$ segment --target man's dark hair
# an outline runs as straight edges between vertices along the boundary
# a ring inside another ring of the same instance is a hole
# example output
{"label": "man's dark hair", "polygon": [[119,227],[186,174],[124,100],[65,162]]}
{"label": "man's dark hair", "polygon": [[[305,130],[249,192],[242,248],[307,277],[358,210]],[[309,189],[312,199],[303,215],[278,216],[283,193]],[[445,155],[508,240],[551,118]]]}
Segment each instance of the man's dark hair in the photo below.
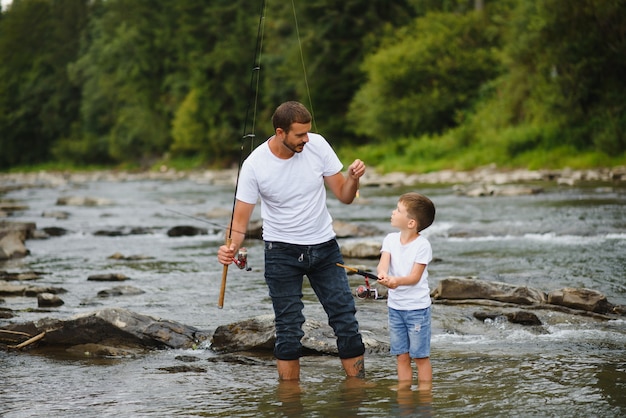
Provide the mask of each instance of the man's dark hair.
{"label": "man's dark hair", "polygon": [[296,101],[289,101],[280,105],[275,111],[272,118],[274,129],[281,128],[288,134],[292,123],[300,123],[304,124],[312,122],[312,116],[306,107],[302,104]]}

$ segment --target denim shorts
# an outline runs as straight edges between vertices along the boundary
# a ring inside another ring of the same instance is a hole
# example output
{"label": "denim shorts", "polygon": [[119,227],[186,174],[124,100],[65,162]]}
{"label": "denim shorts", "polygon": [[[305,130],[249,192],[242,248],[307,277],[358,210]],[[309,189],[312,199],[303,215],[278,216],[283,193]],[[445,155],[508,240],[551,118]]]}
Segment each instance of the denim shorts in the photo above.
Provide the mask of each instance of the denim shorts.
{"label": "denim shorts", "polygon": [[389,314],[390,354],[397,355],[408,353],[411,358],[425,358],[430,357],[431,323],[431,307],[415,310],[399,310],[388,308]]}
{"label": "denim shorts", "polygon": [[312,287],[328,317],[328,322],[337,337],[338,356],[343,359],[357,357],[363,354],[365,350],[355,315],[356,307],[349,285],[345,269],[335,264],[343,262],[339,247],[335,239],[322,244],[312,245],[298,245],[279,242],[265,242],[265,278],[273,305],[275,315],[276,337],[274,352],[276,358],[282,360],[294,360],[302,357],[302,347],[301,340],[304,335],[302,328],[305,318],[302,311],[304,307],[302,300],[303,276],[307,276]]}

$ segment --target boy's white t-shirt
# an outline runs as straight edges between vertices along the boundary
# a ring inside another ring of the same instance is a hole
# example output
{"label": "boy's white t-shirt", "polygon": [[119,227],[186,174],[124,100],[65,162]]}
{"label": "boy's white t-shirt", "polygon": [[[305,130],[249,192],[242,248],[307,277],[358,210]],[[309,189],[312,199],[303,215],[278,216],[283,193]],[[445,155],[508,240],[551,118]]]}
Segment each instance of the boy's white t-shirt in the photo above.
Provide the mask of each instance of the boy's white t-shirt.
{"label": "boy's white t-shirt", "polygon": [[427,266],[432,260],[432,249],[430,243],[424,236],[420,235],[414,240],[406,245],[402,245],[400,241],[400,232],[395,232],[387,235],[383,241],[381,252],[386,252],[392,255],[388,274],[392,276],[405,276],[409,275],[415,263],[427,265],[419,282],[413,285],[403,285],[399,286],[395,289],[388,289],[388,306],[397,310],[408,310],[425,309],[431,305],[430,292],[428,282],[428,273]]}
{"label": "boy's white t-shirt", "polygon": [[261,199],[261,216],[263,220],[263,240],[268,241],[277,241],[302,245],[312,245],[326,242],[336,236],[332,226],[332,218],[326,206],[326,190],[323,177],[335,175],[344,167],[329,143],[320,134],[308,133],[309,142],[305,145],[303,151],[295,154],[290,159],[280,159],[271,152],[268,141],[256,148],[243,163],[239,178],[236,198],[246,203],[255,204]]}

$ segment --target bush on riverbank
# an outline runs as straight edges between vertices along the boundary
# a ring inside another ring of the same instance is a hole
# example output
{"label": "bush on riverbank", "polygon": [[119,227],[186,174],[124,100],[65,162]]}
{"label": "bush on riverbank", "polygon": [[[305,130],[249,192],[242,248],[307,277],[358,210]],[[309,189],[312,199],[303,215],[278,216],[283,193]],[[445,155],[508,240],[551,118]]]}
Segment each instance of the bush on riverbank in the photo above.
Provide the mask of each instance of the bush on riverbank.
{"label": "bush on riverbank", "polygon": [[370,144],[357,147],[343,148],[338,151],[342,161],[349,162],[356,158],[362,159],[371,167],[382,173],[396,172],[417,173],[424,173],[443,170],[470,171],[489,165],[494,165],[502,169],[521,169],[536,170],[545,169],[558,170],[568,168],[579,170],[602,168],[611,168],[623,165],[626,160],[626,156],[610,156],[594,151],[582,152],[566,147],[561,147],[549,150],[542,149],[530,150],[521,155],[513,157],[506,153],[495,150],[487,144],[481,143],[460,151],[447,150],[454,141],[449,138],[434,138],[424,137],[414,140],[406,140],[396,144]]}

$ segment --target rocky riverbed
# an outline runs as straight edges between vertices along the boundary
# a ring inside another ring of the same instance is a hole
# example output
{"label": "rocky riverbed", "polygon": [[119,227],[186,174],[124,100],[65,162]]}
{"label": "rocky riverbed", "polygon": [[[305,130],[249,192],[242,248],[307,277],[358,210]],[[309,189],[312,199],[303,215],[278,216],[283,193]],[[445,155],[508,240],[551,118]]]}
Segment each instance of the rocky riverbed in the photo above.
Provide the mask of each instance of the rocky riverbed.
{"label": "rocky riverbed", "polygon": [[[622,169],[583,171],[506,171],[485,167],[468,173],[387,174],[368,173],[362,184],[360,198],[348,207],[328,198],[346,264],[364,270],[373,269],[381,240],[390,229],[389,216],[401,192],[420,190],[437,202],[437,220],[425,233],[433,245],[435,259],[429,268],[433,307],[432,360],[436,379],[426,401],[411,398],[415,391],[395,392],[395,364],[386,350],[386,306],[384,298],[356,299],[360,328],[368,340],[366,391],[348,389],[333,351],[334,341],[325,324],[325,315],[306,281],[303,289],[310,354],[302,360],[302,381],[288,400],[276,381],[275,366],[267,347],[272,345],[271,307],[263,275],[263,247],[258,238],[259,224],[253,224],[247,241],[249,270],[230,268],[224,309],[216,307],[222,269],[215,258],[232,205],[235,171],[160,172],[142,173],[114,172],[2,174],[0,180],[2,220],[15,247],[4,247],[5,260],[0,261],[0,278],[6,292],[0,305],[0,337],[5,350],[0,350],[0,390],[6,417],[53,416],[250,416],[287,414],[286,404],[314,415],[396,416],[400,400],[440,415],[525,416],[529,405],[538,405],[545,416],[619,416],[626,413],[623,394],[626,330],[621,308],[626,302],[624,275],[626,188]],[[365,283],[360,275],[347,276],[354,291]]]}
{"label": "rocky riverbed", "polygon": [[[443,172],[410,175],[395,173],[380,175],[368,173],[361,183],[363,188],[397,188],[422,184],[452,184],[456,193],[472,197],[529,195],[543,192],[541,184],[552,181],[562,185],[572,185],[582,182],[618,183],[626,180],[626,168],[604,169],[579,171],[567,170],[556,171],[496,170],[492,166],[468,172]],[[466,301],[493,306],[493,301],[505,303],[569,309],[602,315],[607,319],[624,313],[624,308],[609,302],[604,294],[590,289],[570,288],[556,290],[548,293],[532,288],[458,278],[451,278],[440,281],[432,296],[435,302]],[[1,175],[0,191],[6,192],[19,189],[40,187],[65,188],[91,182],[120,182],[154,180],[165,181],[191,180],[197,183],[233,185],[234,171],[179,172],[172,170],[163,170],[158,172],[130,173],[124,172],[58,173],[45,172]],[[0,201],[5,220],[0,221],[0,260],[28,257],[27,240],[52,238],[69,232],[60,227],[49,227],[39,230],[34,222],[12,222],[12,218],[28,207],[26,202]],[[62,295],[66,290],[60,287],[38,286],[32,282],[42,277],[37,272],[29,271],[14,272],[0,271],[0,296],[36,296],[39,309],[58,307],[64,304]],[[379,241],[366,238],[381,235],[380,229],[335,220],[335,228],[339,238],[360,238],[344,242],[341,249],[344,257],[351,259],[377,259],[380,247]],[[85,332],[83,327],[93,323],[89,321],[77,322],[74,318],[69,326],[53,321],[53,325],[39,329],[31,323],[5,330],[5,334],[22,331],[22,343],[42,333],[48,335],[47,339],[40,338],[38,344],[59,345],[59,339],[53,337],[61,329],[72,329],[74,335],[81,335],[80,344],[102,344],[101,339],[95,338],[99,333]],[[41,215],[61,220],[70,215],[57,207],[108,207],[114,203],[109,199],[96,196],[66,195],[58,197],[55,208],[51,207]],[[248,333],[227,338],[222,335],[215,346],[218,350],[229,345],[231,352],[272,345],[264,336],[273,334],[266,324],[254,337]],[[121,285],[98,291],[97,297],[114,297],[142,294],[144,290],[128,285]],[[174,237],[208,234],[207,228],[179,225],[169,229],[166,235]],[[130,278],[122,273],[92,274],[86,280],[105,282],[122,282]],[[133,232],[130,224],[124,233],[119,230],[98,230],[97,235],[115,236],[147,233],[142,228]],[[143,260],[152,258],[144,255],[125,256],[116,252],[108,258],[127,260]],[[261,223],[252,225],[248,234],[248,239],[260,239]],[[534,315],[526,313],[518,323],[542,324]],[[320,353],[331,353],[335,350],[331,343],[320,344]],[[171,327],[163,326],[160,333],[171,339]],[[376,294],[383,298],[386,290],[375,285]],[[521,315],[508,312],[508,319],[515,322]],[[3,308],[2,315],[7,318],[12,316],[10,308]],[[96,311],[87,317],[108,317]],[[103,348],[95,351],[111,354],[111,349]],[[155,342],[146,342],[146,347],[155,346]],[[134,341],[138,332],[129,333]],[[128,312],[128,318],[139,314]],[[234,344],[233,339],[247,343]],[[6,348],[20,345],[5,344]],[[235,329],[241,329],[241,325],[235,324]],[[66,335],[65,342],[73,340]],[[7,341],[16,339],[13,334]]]}

